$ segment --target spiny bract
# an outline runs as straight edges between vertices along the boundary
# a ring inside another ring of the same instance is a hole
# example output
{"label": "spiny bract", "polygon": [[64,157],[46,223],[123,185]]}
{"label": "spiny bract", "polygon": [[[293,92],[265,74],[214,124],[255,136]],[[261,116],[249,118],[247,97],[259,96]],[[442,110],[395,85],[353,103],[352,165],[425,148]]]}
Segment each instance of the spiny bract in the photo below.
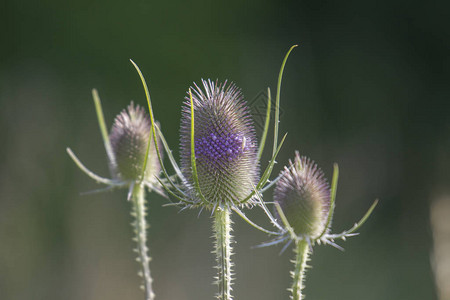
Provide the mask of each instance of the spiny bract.
{"label": "spiny bract", "polygon": [[325,229],[330,203],[330,187],[321,169],[312,161],[306,157],[301,157],[296,151],[294,162],[289,161],[289,167],[285,167],[281,174],[281,178],[277,183],[274,192],[274,201],[279,204],[289,223],[296,235],[300,235],[311,238],[317,238]]}
{"label": "spiny bract", "polygon": [[[195,84],[192,92],[194,111],[194,141],[197,171],[200,190],[205,199],[213,206],[222,204],[229,205],[243,200],[252,192],[253,186],[258,182],[259,170],[257,156],[257,143],[252,119],[240,90],[233,83],[227,86],[227,82],[220,84],[216,82],[202,80],[204,91]],[[190,97],[187,95],[182,112],[180,146],[182,171],[189,182],[188,192],[191,198],[198,200],[199,198],[194,188],[191,160],[191,116]]]}

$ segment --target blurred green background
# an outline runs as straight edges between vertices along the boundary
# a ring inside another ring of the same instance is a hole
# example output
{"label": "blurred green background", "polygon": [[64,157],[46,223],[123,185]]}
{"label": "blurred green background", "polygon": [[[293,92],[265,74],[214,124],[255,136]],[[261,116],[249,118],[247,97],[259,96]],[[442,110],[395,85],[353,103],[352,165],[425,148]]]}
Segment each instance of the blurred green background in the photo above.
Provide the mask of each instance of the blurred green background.
{"label": "blurred green background", "polygon": [[[275,170],[279,171],[297,149],[319,163],[330,179],[333,162],[338,162],[341,170],[334,226],[336,232],[346,229],[362,216],[376,197],[381,201],[359,236],[340,244],[347,250],[343,253],[331,247],[316,247],[306,282],[306,299],[437,299],[430,259],[433,247],[429,204],[436,198],[449,195],[450,143],[450,21],[448,1],[222,1],[109,1],[3,0],[0,5],[0,129],[0,300],[41,299],[143,299],[132,251],[130,205],[125,200],[126,190],[83,197],[78,193],[100,188],[78,170],[64,150],[69,145],[86,165],[99,174],[107,176],[108,167],[91,97],[91,88],[97,88],[101,96],[107,123],[132,100],[145,106],[144,93],[137,75],[128,59],[132,58],[141,68],[149,83],[156,116],[177,156],[181,104],[189,86],[203,78],[235,81],[250,102],[269,86],[274,90],[281,61],[291,44],[300,44],[289,58],[283,81],[281,131],[289,134]],[[210,218],[208,214],[162,206],[164,198],[150,194],[150,250],[157,300],[212,299],[215,292]],[[250,249],[269,237],[245,224],[235,216],[235,280],[234,293],[236,299],[288,299],[291,248],[280,256],[280,247]],[[269,226],[260,211],[247,212],[256,222]]]}

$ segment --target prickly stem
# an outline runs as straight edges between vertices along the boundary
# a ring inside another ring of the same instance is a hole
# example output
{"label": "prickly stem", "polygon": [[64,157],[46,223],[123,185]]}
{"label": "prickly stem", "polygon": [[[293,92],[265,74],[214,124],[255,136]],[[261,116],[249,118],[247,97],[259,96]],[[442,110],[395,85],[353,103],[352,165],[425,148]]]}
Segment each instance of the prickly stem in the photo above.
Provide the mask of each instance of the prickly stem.
{"label": "prickly stem", "polygon": [[291,297],[292,300],[299,300],[304,299],[304,295],[302,291],[304,289],[304,285],[305,273],[307,265],[307,261],[309,260],[309,246],[306,240],[302,239],[297,241],[294,250],[296,256],[294,262],[295,269],[291,273],[293,281],[290,291],[292,292]]}
{"label": "prickly stem", "polygon": [[231,225],[230,212],[229,208],[225,207],[223,208],[219,208],[215,211],[213,228],[215,240],[215,247],[214,252],[216,255],[217,269],[218,273],[216,279],[216,283],[218,286],[218,292],[216,298],[220,300],[232,300],[231,292],[232,278],[232,267],[233,265],[231,261],[232,249],[231,244],[232,240],[231,231]]}
{"label": "prickly stem", "polygon": [[143,279],[143,288],[145,292],[145,300],[154,300],[155,296],[152,287],[152,279],[149,266],[150,258],[148,255],[147,240],[147,232],[146,230],[148,226],[146,222],[145,191],[144,186],[140,184],[136,184],[133,189],[132,196],[132,214],[135,218],[135,220],[132,224],[134,228],[135,236],[134,240],[137,242],[137,247],[136,251],[138,254],[137,260],[140,265],[141,269],[139,273]]}

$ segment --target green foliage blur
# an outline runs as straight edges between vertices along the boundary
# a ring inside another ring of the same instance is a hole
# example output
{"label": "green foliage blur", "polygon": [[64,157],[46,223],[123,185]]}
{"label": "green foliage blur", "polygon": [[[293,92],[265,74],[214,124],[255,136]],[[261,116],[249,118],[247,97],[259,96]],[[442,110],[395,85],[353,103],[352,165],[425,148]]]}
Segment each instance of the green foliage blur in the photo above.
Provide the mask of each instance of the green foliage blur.
{"label": "green foliage blur", "polygon": [[[133,249],[130,209],[125,190],[83,196],[79,193],[100,188],[77,169],[64,150],[70,146],[83,162],[96,173],[108,176],[106,158],[91,96],[91,88],[98,88],[108,125],[131,100],[145,106],[144,91],[129,58],[138,64],[148,81],[156,115],[170,144],[178,157],[180,107],[189,86],[203,78],[230,80],[237,83],[250,103],[270,86],[274,95],[281,60],[290,46],[299,43],[287,63],[282,89],[280,133],[289,132],[276,166],[275,173],[292,158],[296,149],[315,160],[331,180],[333,162],[339,163],[341,174],[338,187],[336,212],[333,227],[336,232],[349,228],[368,208],[376,197],[380,202],[358,237],[340,243],[347,251],[341,252],[330,247],[316,247],[307,274],[306,299],[437,299],[430,258],[433,246],[428,209],[434,198],[449,192],[450,146],[450,22],[448,1],[237,1],[110,1],[2,0],[0,8],[0,300],[143,299]],[[151,263],[157,300],[212,299],[215,292],[210,218],[208,212],[186,211],[179,213],[176,207],[161,207],[167,201],[154,193],[149,196],[149,232]],[[269,238],[235,217],[235,279],[234,294],[236,299],[288,299],[292,249],[279,256],[280,247],[250,249]],[[257,223],[270,227],[262,213],[256,209],[247,213]],[[272,201],[270,191],[265,200]]]}

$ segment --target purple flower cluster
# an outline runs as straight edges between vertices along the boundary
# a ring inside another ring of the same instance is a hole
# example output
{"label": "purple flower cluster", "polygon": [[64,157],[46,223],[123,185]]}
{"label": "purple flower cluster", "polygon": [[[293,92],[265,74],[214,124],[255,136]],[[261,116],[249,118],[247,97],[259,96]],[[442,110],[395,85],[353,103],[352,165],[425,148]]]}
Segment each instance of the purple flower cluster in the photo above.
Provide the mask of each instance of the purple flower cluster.
{"label": "purple flower cluster", "polygon": [[214,132],[209,133],[211,134],[198,138],[195,142],[195,149],[196,157],[201,160],[209,161],[211,165],[223,160],[231,162],[248,149],[248,147],[245,142],[245,138],[241,135],[232,133]]}

